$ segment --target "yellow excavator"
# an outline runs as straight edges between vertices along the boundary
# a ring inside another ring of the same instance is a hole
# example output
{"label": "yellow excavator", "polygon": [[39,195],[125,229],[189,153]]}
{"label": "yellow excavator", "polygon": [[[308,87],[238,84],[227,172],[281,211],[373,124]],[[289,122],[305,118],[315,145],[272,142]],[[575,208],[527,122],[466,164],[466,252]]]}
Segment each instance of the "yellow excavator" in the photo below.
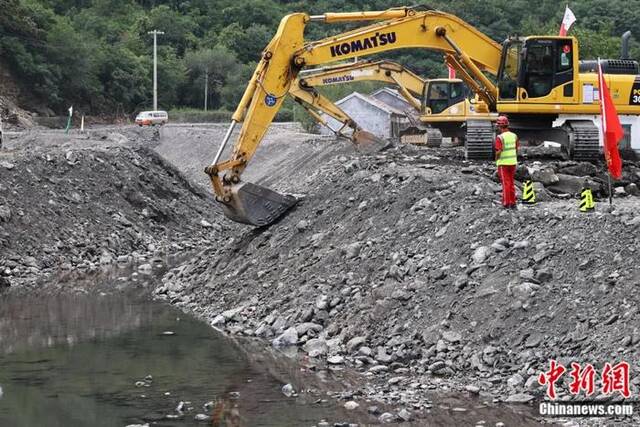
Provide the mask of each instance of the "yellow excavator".
{"label": "yellow excavator", "polygon": [[[222,205],[225,215],[232,220],[257,226],[264,226],[273,222],[296,203],[296,199],[254,184],[241,181],[241,175],[254,153],[288,92],[302,69],[404,48],[425,48],[443,53],[448,64],[456,70],[458,75],[487,105],[490,111],[508,115],[514,129],[524,141],[555,141],[564,145],[571,156],[577,159],[593,159],[599,157],[599,131],[592,121],[583,116],[599,114],[598,76],[590,70],[581,72],[578,41],[573,37],[541,36],[508,39],[501,45],[466,22],[451,14],[427,8],[400,7],[381,11],[321,14],[292,13],[282,19],[275,35],[266,48],[232,118],[232,122],[211,164],[204,170],[210,177],[216,198]],[[637,62],[620,60],[604,61],[604,70],[619,115],[640,115],[640,79]],[[304,29],[309,22],[340,23],[357,21],[378,21],[368,25],[317,41],[304,41]],[[470,158],[491,158],[493,130],[489,122],[467,133],[466,152]],[[244,123],[229,160],[218,162],[238,122]],[[552,127],[555,119],[564,119],[561,127]]]}
{"label": "yellow excavator", "polygon": [[[489,112],[487,105],[476,96],[471,98],[469,91],[461,79],[424,79],[398,63],[385,60],[353,62],[319,69],[303,70],[292,84],[288,93],[299,103],[320,123],[328,127],[337,134],[343,136],[342,132],[345,127],[359,127],[345,112],[337,113],[335,106],[314,88],[322,86],[346,84],[362,81],[377,81],[396,85],[398,92],[413,109],[405,111],[410,121],[410,126],[401,132],[426,134],[426,139],[430,146],[439,146],[443,136],[453,138],[462,141],[466,140],[466,123],[470,120],[491,121],[497,119],[497,114]],[[325,113],[342,123],[342,127],[337,130],[332,129],[320,113]]]}

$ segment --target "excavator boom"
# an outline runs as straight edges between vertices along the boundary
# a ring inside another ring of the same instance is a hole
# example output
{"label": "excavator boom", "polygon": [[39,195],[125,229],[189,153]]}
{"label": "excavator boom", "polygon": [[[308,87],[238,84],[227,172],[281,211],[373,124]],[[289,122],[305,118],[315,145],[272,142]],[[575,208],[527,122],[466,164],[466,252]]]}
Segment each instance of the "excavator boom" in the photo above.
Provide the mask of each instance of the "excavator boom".
{"label": "excavator boom", "polygon": [[[290,90],[290,94],[320,123],[342,137],[342,129],[349,127],[353,128],[354,143],[359,144],[365,136],[371,139],[376,137],[364,131],[335,104],[323,96],[316,88],[322,86],[348,84],[364,81],[376,81],[395,85],[398,92],[411,108],[406,109],[405,113],[409,123],[399,131],[405,136],[420,144],[427,143],[431,146],[440,146],[442,139],[442,132],[435,126],[429,126],[426,122],[438,123],[438,118],[447,123],[451,119],[446,115],[449,105],[441,110],[439,114],[432,115],[431,109],[426,106],[427,91],[431,84],[439,84],[441,88],[434,91],[443,94],[442,90],[446,91],[448,96],[450,85],[461,85],[462,81],[455,79],[441,79],[425,80],[398,63],[384,60],[352,62],[328,67],[302,71]],[[459,121],[463,120],[467,117],[469,101],[465,98],[461,99],[456,98],[443,101],[461,111]],[[320,115],[323,113],[342,123],[343,127],[338,132]],[[448,129],[456,129],[448,124],[443,125]],[[414,138],[406,135],[420,135]],[[341,114],[336,114],[337,109]]]}

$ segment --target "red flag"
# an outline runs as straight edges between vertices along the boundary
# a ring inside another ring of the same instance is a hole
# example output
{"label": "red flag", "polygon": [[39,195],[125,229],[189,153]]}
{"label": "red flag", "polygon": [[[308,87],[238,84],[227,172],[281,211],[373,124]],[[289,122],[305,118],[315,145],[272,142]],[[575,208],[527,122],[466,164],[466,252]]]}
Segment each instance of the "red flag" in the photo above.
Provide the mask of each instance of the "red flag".
{"label": "red flag", "polygon": [[598,60],[598,77],[600,92],[600,107],[602,122],[602,131],[604,142],[604,152],[609,172],[613,178],[620,179],[622,175],[622,164],[618,148],[618,142],[623,138],[624,134],[615,106],[613,102],[602,71],[600,60]]}
{"label": "red flag", "polygon": [[447,64],[448,72],[448,78],[451,79],[455,79],[456,77],[456,72],[454,68],[448,65]]}
{"label": "red flag", "polygon": [[563,19],[561,25],[559,33],[560,36],[566,36],[570,28],[576,20],[576,18],[574,14],[571,10],[567,4],[565,11]]}

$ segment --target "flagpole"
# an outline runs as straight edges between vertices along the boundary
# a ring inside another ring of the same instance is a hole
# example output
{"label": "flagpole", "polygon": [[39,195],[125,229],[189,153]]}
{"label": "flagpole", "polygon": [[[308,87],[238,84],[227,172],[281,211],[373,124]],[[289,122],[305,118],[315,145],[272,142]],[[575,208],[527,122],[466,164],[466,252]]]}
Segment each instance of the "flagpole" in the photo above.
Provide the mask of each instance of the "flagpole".
{"label": "flagpole", "polygon": [[598,56],[598,71],[599,101],[601,104],[601,117],[602,123],[603,145],[603,149],[605,152],[605,163],[607,163],[608,188],[609,202],[610,206],[612,206],[612,188],[611,175],[606,154],[606,140],[605,142],[607,128],[606,115],[605,108],[602,108],[602,104],[604,101],[604,95],[603,86],[604,74],[601,68],[601,60]]}

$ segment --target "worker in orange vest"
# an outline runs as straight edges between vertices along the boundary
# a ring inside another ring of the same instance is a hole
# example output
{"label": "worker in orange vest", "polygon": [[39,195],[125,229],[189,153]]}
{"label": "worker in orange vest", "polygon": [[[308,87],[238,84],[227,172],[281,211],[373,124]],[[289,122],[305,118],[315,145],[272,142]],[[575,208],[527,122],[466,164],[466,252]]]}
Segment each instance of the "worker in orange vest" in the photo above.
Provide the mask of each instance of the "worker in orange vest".
{"label": "worker in orange vest", "polygon": [[517,135],[509,130],[509,122],[507,116],[499,116],[496,122],[498,133],[495,143],[495,157],[498,173],[502,186],[502,204],[504,208],[511,209],[516,209],[516,196],[514,179],[517,165],[517,150],[519,145],[519,141]]}

